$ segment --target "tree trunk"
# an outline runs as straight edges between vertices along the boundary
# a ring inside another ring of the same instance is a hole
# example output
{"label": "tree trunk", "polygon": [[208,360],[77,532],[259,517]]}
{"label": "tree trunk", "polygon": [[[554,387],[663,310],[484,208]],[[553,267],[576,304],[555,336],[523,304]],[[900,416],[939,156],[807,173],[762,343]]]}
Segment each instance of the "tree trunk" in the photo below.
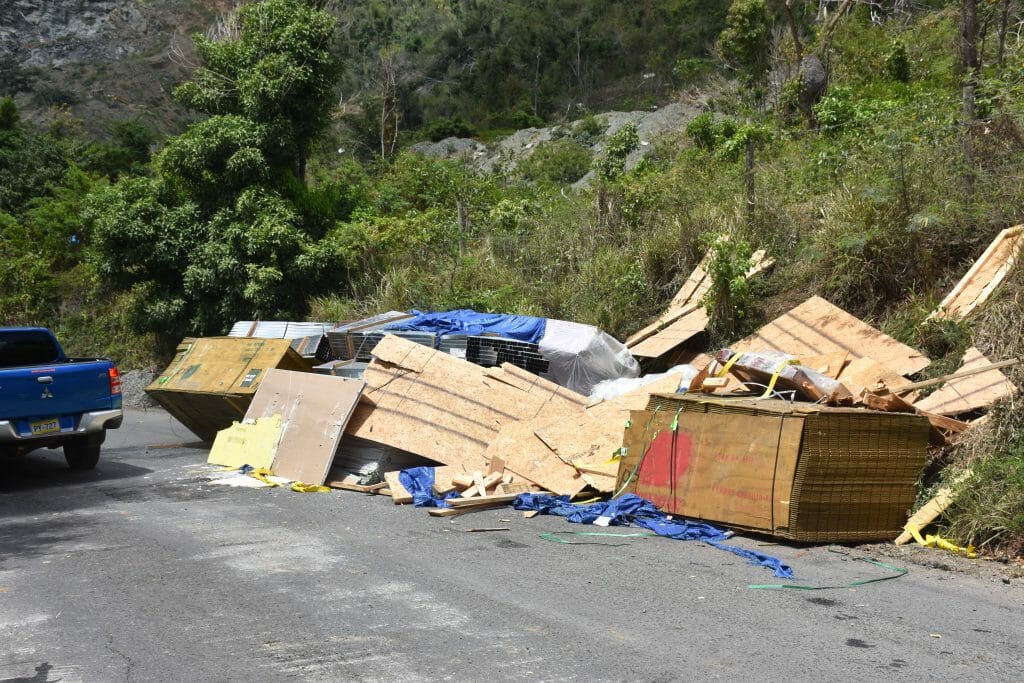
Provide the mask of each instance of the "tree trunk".
{"label": "tree trunk", "polygon": [[750,230],[753,231],[755,226],[755,210],[756,206],[755,187],[755,157],[754,140],[749,137],[746,142],[746,152],[744,173],[747,222]]}
{"label": "tree trunk", "polygon": [[999,67],[1003,67],[1005,55],[1005,44],[1010,4],[1010,0],[1003,0],[998,37],[998,42],[997,63]]}
{"label": "tree trunk", "polygon": [[783,0],[783,6],[793,41],[796,55],[796,63],[799,64],[803,61],[803,46],[799,36],[799,32],[792,9],[792,0]]}
{"label": "tree trunk", "polygon": [[978,61],[977,43],[978,33],[976,0],[962,0],[960,34],[960,65],[963,75],[963,150],[965,167],[964,180],[964,188],[967,201],[973,201],[975,180],[974,167],[975,162],[972,137],[972,129],[975,118],[975,91]]}

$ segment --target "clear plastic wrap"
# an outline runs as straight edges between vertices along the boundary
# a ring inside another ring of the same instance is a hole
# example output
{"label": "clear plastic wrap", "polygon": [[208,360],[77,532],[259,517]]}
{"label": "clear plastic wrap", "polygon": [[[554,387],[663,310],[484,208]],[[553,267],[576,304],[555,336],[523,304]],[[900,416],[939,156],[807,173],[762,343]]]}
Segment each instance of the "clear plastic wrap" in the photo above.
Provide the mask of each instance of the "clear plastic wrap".
{"label": "clear plastic wrap", "polygon": [[539,343],[539,351],[550,364],[548,377],[560,385],[584,395],[589,395],[595,386],[604,380],[639,377],[640,366],[625,346],[614,338],[593,326],[572,322],[548,319],[545,332]]}

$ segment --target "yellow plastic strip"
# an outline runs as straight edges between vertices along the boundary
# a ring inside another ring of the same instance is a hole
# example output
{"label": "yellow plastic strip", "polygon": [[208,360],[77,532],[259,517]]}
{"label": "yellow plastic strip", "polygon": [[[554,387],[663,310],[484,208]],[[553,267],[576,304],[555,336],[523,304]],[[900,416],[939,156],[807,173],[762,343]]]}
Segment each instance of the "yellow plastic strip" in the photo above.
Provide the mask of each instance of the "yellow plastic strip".
{"label": "yellow plastic strip", "polygon": [[935,547],[955,554],[962,555],[970,559],[976,559],[977,557],[974,546],[969,545],[965,548],[957,545],[939,536],[928,534],[923,538],[919,529],[911,525],[907,525],[905,528],[913,537],[918,544],[924,547]]}
{"label": "yellow plastic strip", "polygon": [[266,468],[258,468],[249,473],[250,476],[260,481],[266,483],[268,486],[275,487],[280,485],[267,477],[272,474],[270,470]]}
{"label": "yellow plastic strip", "polygon": [[299,482],[293,482],[290,487],[291,491],[304,493],[315,492],[329,492],[333,490],[329,487],[320,485],[306,484]]}
{"label": "yellow plastic strip", "polygon": [[782,370],[789,365],[795,365],[799,363],[799,361],[794,359],[795,360],[788,360],[781,362],[772,375],[766,390],[761,396],[760,398],[769,398],[773,392],[774,388]]}
{"label": "yellow plastic strip", "polygon": [[743,354],[738,352],[733,355],[716,375],[716,377],[723,377],[730,371],[732,367],[740,357]]}

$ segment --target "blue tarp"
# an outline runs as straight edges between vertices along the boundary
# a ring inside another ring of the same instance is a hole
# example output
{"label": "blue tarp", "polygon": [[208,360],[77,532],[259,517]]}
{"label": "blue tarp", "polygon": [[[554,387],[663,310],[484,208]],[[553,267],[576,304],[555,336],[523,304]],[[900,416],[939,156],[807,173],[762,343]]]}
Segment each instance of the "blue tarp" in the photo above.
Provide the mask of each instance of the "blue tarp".
{"label": "blue tarp", "polygon": [[399,474],[399,481],[413,497],[413,503],[415,507],[450,507],[444,500],[454,496],[458,493],[453,491],[440,498],[434,496],[433,488],[435,473],[434,467],[424,466],[402,470]]}
{"label": "blue tarp", "polygon": [[454,311],[425,313],[413,310],[414,318],[403,320],[388,326],[384,329],[429,332],[440,334],[463,334],[471,336],[477,336],[487,333],[496,334],[506,338],[533,343],[537,343],[545,335],[546,319],[529,316],[502,314],[479,313],[469,309],[459,309]]}
{"label": "blue tarp", "polygon": [[567,496],[552,496],[525,493],[518,496],[512,505],[518,510],[535,510],[543,514],[552,514],[566,518],[570,523],[593,524],[600,518],[607,518],[608,525],[627,525],[631,523],[665,537],[681,540],[698,540],[746,559],[752,564],[766,567],[772,570],[777,578],[792,579],[793,573],[791,568],[772,556],[723,543],[731,535],[711,524],[672,519],[657,509],[653,503],[634,494],[628,494],[614,500],[586,505],[571,504]]}

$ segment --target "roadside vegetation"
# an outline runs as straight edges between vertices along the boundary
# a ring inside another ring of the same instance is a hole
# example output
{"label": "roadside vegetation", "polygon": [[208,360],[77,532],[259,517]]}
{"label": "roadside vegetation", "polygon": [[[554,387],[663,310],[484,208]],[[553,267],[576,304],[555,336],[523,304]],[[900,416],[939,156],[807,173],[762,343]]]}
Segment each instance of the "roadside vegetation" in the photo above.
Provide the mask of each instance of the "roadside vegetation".
{"label": "roadside vegetation", "polygon": [[[977,317],[964,324],[922,325],[924,318],[996,233],[1024,216],[1023,52],[1010,28],[1022,19],[1017,3],[978,5],[982,33],[971,65],[960,51],[961,4],[939,0],[887,10],[876,4],[842,3],[848,11],[816,18],[818,3],[750,1],[673,3],[530,3],[530,13],[491,3],[459,3],[463,13],[437,15],[435,33],[423,33],[424,17],[447,3],[354,3],[343,23],[299,0],[267,0],[243,8],[229,36],[198,42],[203,66],[175,94],[197,122],[164,140],[138,121],[117,122],[104,140],[84,140],[70,116],[57,113],[45,130],[20,120],[14,99],[0,102],[0,323],[47,323],[78,353],[111,353],[127,366],[159,363],[185,334],[222,334],[235,319],[347,319],[388,309],[461,307],[543,315],[595,324],[622,338],[658,314],[707,247],[716,247],[711,345],[726,344],[816,292],[933,357],[929,377],[952,371],[970,343],[995,360],[1024,355],[1024,275],[1019,271]],[[948,532],[959,540],[1019,553],[1024,535],[1024,442],[1020,408],[1010,401],[955,449],[938,457],[921,494],[971,468]],[[460,135],[488,140],[516,127],[558,124],[561,135],[535,149],[518,167],[481,175],[465,164],[405,152],[406,142]],[[651,149],[636,167],[625,162],[642,141],[629,126],[607,136],[602,108],[651,106],[678,97],[705,103],[707,111],[681,131],[649,142]],[[768,276],[734,287],[751,249],[766,248],[778,263]],[[811,103],[800,64],[810,54],[828,64],[828,81]],[[698,16],[690,31],[664,37],[657,53],[637,47],[644,28],[673,26]],[[974,115],[964,118],[964,84],[972,86]],[[459,50],[474,52],[473,68],[466,71]],[[515,37],[492,48],[492,33]],[[338,92],[360,94],[338,103]]]}

